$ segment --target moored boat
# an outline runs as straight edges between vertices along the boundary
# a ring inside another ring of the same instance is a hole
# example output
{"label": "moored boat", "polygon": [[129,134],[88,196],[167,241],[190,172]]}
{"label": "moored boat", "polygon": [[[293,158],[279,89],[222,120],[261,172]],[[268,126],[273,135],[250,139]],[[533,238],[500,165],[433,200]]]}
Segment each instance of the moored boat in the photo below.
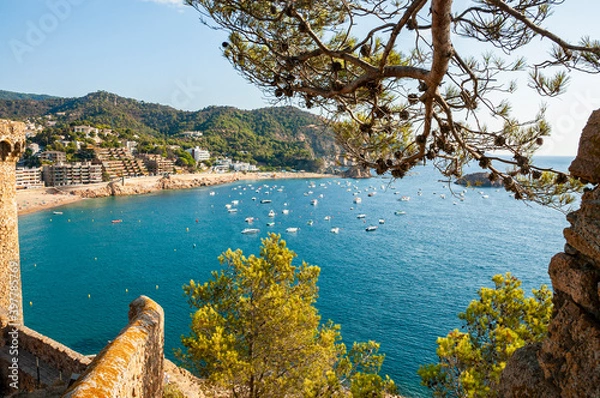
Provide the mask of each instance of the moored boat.
{"label": "moored boat", "polygon": [[255,228],[246,228],[241,231],[242,234],[256,234],[260,232],[260,230]]}

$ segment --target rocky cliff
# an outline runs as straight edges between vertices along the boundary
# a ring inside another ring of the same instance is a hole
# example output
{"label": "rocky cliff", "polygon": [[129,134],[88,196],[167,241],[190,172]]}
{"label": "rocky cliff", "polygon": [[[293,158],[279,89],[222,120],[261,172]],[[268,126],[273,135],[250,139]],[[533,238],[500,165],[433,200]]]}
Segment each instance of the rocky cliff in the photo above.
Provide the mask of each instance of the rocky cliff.
{"label": "rocky cliff", "polygon": [[554,291],[554,311],[547,338],[540,344],[519,349],[508,363],[503,373],[501,383],[501,397],[600,397],[600,185],[600,110],[596,110],[592,115],[581,137],[578,154],[570,168],[571,175],[596,186],[583,195],[580,209],[566,216],[571,226],[564,230],[566,240],[565,251],[554,256],[548,268]]}
{"label": "rocky cliff", "polygon": [[228,183],[237,181],[241,178],[236,174],[225,174],[217,178],[206,178],[200,177],[194,178],[164,177],[157,181],[146,183],[136,181],[123,183],[116,181],[109,183],[105,185],[82,189],[80,188],[71,191],[70,193],[74,195],[78,195],[84,198],[99,198],[111,196],[118,196],[142,194],[168,189],[184,189]]}

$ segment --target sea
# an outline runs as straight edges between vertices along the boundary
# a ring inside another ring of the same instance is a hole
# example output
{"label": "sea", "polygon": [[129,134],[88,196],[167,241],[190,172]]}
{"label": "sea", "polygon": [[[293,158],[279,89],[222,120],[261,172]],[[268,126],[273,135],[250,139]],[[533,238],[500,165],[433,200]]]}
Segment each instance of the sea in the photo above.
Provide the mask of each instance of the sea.
{"label": "sea", "polygon": [[[181,336],[188,334],[191,310],[181,288],[191,280],[204,283],[220,266],[217,257],[229,248],[242,250],[245,255],[258,254],[262,239],[270,233],[280,234],[297,256],[297,265],[302,261],[321,267],[318,306],[323,322],[330,319],[340,324],[344,342],[377,340],[386,356],[382,372],[394,379],[404,397],[429,397],[416,372],[419,365],[436,362],[436,338],[462,326],[457,314],[466,308],[481,286],[493,286],[491,276],[508,272],[522,280],[526,291],[550,283],[547,271],[550,258],[564,246],[562,231],[568,225],[561,211],[516,200],[501,188],[468,188],[443,182],[440,174],[430,165],[417,167],[402,181],[385,176],[361,180],[337,178],[240,181],[232,184],[135,196],[83,200],[78,203],[19,217],[19,224],[25,320],[28,326],[85,354],[98,353],[127,323],[128,304],[139,295],[148,295],[165,309],[165,355],[174,360],[173,351],[180,347]],[[545,157],[536,159],[539,165],[566,171],[572,158]],[[241,234],[246,227],[260,230],[255,234]]]}

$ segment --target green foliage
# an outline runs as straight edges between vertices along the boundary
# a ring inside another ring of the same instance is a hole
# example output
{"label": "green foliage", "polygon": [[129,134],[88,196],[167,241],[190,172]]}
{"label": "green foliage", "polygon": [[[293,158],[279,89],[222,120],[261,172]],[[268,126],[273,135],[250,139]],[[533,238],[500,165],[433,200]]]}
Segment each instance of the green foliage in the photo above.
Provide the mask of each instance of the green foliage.
{"label": "green foliage", "polygon": [[296,255],[279,236],[273,234],[263,240],[259,256],[245,257],[240,250],[229,250],[218,257],[224,269],[212,272],[212,279],[200,285],[193,281],[184,287],[190,306],[196,310],[192,315],[191,334],[181,339],[187,351],[178,353],[184,364],[200,375],[230,390],[237,397],[345,397],[351,394],[355,397],[382,397],[385,390],[394,390],[393,382],[378,375],[384,356],[378,353],[379,345],[373,342],[355,344],[349,352],[341,341],[340,326],[332,323],[321,324],[318,312],[314,305],[317,298],[317,281],[320,268],[303,263],[298,266],[291,264]]}
{"label": "green foliage", "polygon": [[495,275],[492,279],[496,288],[481,288],[478,293],[480,298],[471,302],[464,313],[460,313],[459,318],[465,323],[466,333],[455,329],[445,336],[437,339],[439,363],[421,366],[418,372],[422,379],[422,384],[430,388],[435,397],[497,397],[495,388],[507,361],[517,349],[525,345],[541,341],[545,337],[552,311],[551,292],[544,284],[539,290],[532,290],[533,296],[526,298],[519,280],[508,273],[504,275]]}
{"label": "green foliage", "polygon": [[[140,142],[138,149],[140,153],[160,153],[155,146],[176,145],[191,147],[197,145],[207,149],[215,156],[227,156],[237,160],[278,168],[285,166],[317,172],[323,162],[319,159],[339,152],[332,131],[323,126],[323,122],[319,117],[292,107],[267,108],[247,111],[229,107],[210,107],[194,112],[180,111],[167,106],[147,103],[101,91],[78,98],[43,98],[36,101],[21,99],[17,93],[4,101],[0,92],[0,117],[15,119],[40,118],[48,114],[55,115],[57,124],[31,139],[41,145],[52,145],[61,135],[84,142],[84,136],[71,132],[73,125],[89,125],[100,128],[112,129],[118,135],[105,137],[102,147],[118,147],[121,139],[134,139]],[[179,134],[185,131],[200,131],[204,135],[200,138],[182,138]],[[66,114],[58,117],[57,112]]]}
{"label": "green foliage", "polygon": [[163,391],[162,398],[186,398],[184,394],[180,391],[177,385],[169,383],[168,383],[164,385]]}

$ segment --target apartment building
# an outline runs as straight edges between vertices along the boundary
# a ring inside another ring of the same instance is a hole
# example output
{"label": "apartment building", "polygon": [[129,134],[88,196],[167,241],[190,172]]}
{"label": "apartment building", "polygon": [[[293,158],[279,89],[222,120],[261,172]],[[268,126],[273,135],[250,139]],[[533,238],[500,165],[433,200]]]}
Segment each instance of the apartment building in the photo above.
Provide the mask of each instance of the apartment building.
{"label": "apartment building", "polygon": [[43,179],[47,186],[62,186],[86,184],[97,183],[102,182],[102,166],[98,164],[94,164],[90,162],[77,162],[73,163],[60,163],[44,166],[42,175]]}

